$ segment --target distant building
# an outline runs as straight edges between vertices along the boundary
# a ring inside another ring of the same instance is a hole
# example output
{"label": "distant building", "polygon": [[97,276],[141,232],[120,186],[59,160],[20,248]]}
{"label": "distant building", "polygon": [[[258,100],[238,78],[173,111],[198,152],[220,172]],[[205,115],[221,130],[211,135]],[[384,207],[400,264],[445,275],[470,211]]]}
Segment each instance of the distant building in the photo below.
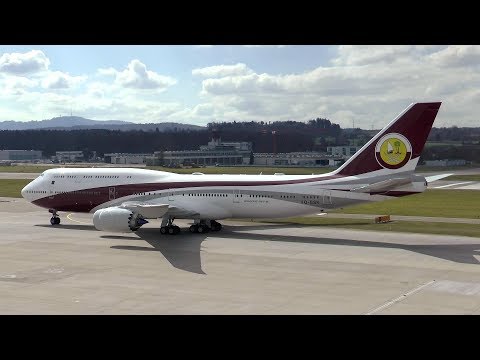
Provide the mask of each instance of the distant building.
{"label": "distant building", "polygon": [[328,146],[327,149],[327,155],[334,156],[341,156],[345,159],[350,157],[358,151],[361,147],[359,146]]}
{"label": "distant building", "polygon": [[426,166],[462,166],[467,164],[466,160],[461,159],[455,160],[450,160],[447,159],[443,160],[426,160],[425,163]]}
{"label": "distant building", "polygon": [[270,153],[254,153],[254,165],[275,166],[336,166],[344,161],[343,157],[337,156],[338,157],[327,156],[323,153],[315,152],[295,152],[291,153],[282,153],[278,154]]}
{"label": "distant building", "polygon": [[249,142],[222,142],[220,138],[212,139],[207,145],[200,146],[200,150],[165,151],[155,152],[152,158],[147,159],[147,165],[162,165],[166,166],[185,165],[207,166],[222,165],[249,165],[252,153],[252,144]]}
{"label": "distant building", "polygon": [[58,162],[80,162],[85,160],[84,157],[84,153],[81,151],[57,151],[55,156],[51,158],[53,161]]}
{"label": "distant building", "polygon": [[110,153],[108,154],[104,154],[104,159],[105,163],[118,164],[145,164],[147,158],[152,157],[152,154],[147,154],[125,153]]}
{"label": "distant building", "polygon": [[30,161],[39,160],[42,158],[42,153],[41,151],[31,150],[0,150],[0,160],[26,161]]}

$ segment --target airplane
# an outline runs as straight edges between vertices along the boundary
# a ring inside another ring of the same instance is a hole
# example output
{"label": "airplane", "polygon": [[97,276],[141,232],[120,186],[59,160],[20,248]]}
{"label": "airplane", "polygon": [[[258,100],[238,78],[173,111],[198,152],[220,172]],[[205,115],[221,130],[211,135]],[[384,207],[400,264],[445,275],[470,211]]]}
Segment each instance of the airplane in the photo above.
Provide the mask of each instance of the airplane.
{"label": "airplane", "polygon": [[189,230],[193,233],[202,233],[221,230],[222,226],[217,220],[232,218],[278,218],[316,214],[360,203],[379,201],[420,193],[426,190],[430,181],[435,181],[451,174],[439,175],[428,178],[414,173],[415,169],[440,106],[442,102],[412,103],[342,165],[332,172],[318,175],[218,175],[209,175],[198,172],[183,174],[143,169],[121,168],[58,168],[46,170],[21,190],[22,196],[31,203],[47,209],[52,215],[50,222],[53,226],[61,224],[58,212],[76,212],[93,213],[93,222],[96,229],[111,232],[131,232],[137,230],[151,219],[162,219],[159,233],[172,235],[180,233],[180,228],[174,224],[174,219],[189,219],[194,221]]}

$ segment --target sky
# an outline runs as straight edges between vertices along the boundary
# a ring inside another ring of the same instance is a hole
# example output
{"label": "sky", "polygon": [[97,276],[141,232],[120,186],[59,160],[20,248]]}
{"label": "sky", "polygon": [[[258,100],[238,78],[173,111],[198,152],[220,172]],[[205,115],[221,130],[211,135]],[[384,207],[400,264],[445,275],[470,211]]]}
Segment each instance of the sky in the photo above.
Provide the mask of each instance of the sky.
{"label": "sky", "polygon": [[174,122],[205,125],[211,122],[234,121],[281,121],[286,120],[305,121],[316,118],[326,118],[344,128],[353,126],[365,129],[380,129],[413,102],[441,101],[442,105],[434,126],[480,126],[476,116],[480,111],[480,46],[372,45],[342,45],[338,46],[294,45],[224,45],[177,45],[125,46],[101,45],[68,45],[23,46],[0,46],[0,121],[11,120],[22,121],[41,120],[71,114],[97,120],[123,120],[137,123]]}

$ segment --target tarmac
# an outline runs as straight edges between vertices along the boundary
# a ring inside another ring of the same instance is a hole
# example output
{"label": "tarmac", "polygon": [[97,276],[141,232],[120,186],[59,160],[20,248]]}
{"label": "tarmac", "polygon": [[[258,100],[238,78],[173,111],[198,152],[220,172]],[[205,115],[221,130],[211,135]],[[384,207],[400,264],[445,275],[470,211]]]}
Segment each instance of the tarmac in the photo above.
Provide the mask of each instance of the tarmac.
{"label": "tarmac", "polygon": [[330,227],[223,221],[224,229],[218,233],[192,234],[187,231],[188,221],[175,222],[183,227],[180,236],[161,235],[158,230],[160,222],[153,220],[135,233],[119,234],[97,231],[92,224],[92,215],[60,213],[62,224],[54,227],[49,224],[50,213],[21,199],[0,198],[0,314],[372,314],[480,314],[480,238],[352,230]]}

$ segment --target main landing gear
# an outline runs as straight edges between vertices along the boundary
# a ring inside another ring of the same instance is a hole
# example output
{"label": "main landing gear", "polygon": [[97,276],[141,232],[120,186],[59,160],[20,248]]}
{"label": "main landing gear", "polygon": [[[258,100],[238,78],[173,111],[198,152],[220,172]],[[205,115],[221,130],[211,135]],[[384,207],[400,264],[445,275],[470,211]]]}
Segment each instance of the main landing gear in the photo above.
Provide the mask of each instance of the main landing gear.
{"label": "main landing gear", "polygon": [[192,225],[191,225],[189,229],[191,233],[205,233],[211,231],[219,231],[222,229],[222,225],[216,221],[215,220],[211,220],[210,222],[210,226],[207,225],[208,221],[204,220],[200,220],[199,222]]}
{"label": "main landing gear", "polygon": [[179,233],[180,233],[180,229],[178,226],[174,225],[173,224],[174,218],[166,218],[168,219],[163,219],[162,222],[160,229],[160,233],[163,234],[175,235]]}
{"label": "main landing gear", "polygon": [[49,211],[52,215],[50,222],[52,226],[55,225],[59,225],[61,221],[60,222],[60,217],[58,215],[56,210],[54,209],[49,209]]}
{"label": "main landing gear", "polygon": [[[191,233],[206,233],[210,231],[219,231],[223,228],[221,224],[214,220],[201,220],[195,219],[193,225],[191,225],[189,229]],[[160,229],[160,233],[163,234],[175,235],[180,233],[180,228],[173,224],[174,218],[169,217],[162,219],[162,223]]]}

